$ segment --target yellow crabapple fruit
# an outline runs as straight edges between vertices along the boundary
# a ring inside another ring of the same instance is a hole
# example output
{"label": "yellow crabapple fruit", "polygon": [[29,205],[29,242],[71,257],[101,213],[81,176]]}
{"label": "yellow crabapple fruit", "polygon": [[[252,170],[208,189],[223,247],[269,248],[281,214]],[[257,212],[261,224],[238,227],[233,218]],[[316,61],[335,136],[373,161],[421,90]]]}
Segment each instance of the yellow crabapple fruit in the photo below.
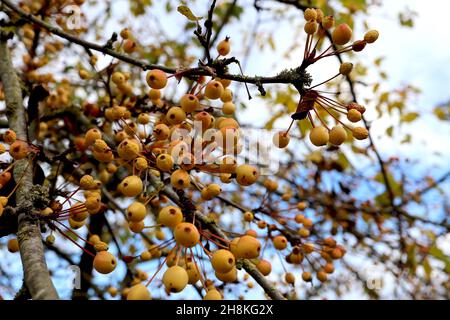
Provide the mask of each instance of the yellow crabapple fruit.
{"label": "yellow crabapple fruit", "polygon": [[259,174],[258,169],[250,165],[245,164],[238,166],[236,169],[236,180],[240,185],[244,186],[248,186],[254,183],[255,183],[259,176]]}
{"label": "yellow crabapple fruit", "polygon": [[7,248],[9,252],[14,253],[19,251],[19,244],[17,238],[12,238],[14,239],[10,239],[7,243]]}
{"label": "yellow crabapple fruit", "polygon": [[214,289],[209,289],[203,298],[203,300],[221,300],[223,299],[221,294],[217,289],[213,288]]}
{"label": "yellow crabapple fruit", "polygon": [[134,197],[138,195],[142,192],[143,188],[143,184],[141,179],[137,176],[133,175],[125,178],[122,181],[119,185],[120,190],[125,196],[130,197]]}
{"label": "yellow crabapple fruit", "polygon": [[363,127],[356,127],[352,129],[353,137],[358,140],[363,140],[367,138],[369,134],[367,129]]}
{"label": "yellow crabapple fruit", "polygon": [[345,129],[341,126],[336,126],[332,128],[329,133],[329,142],[334,145],[341,145],[347,138],[347,133]]}
{"label": "yellow crabapple fruit", "polygon": [[329,135],[328,131],[325,127],[321,126],[317,126],[317,127],[312,128],[309,135],[310,140],[314,146],[322,146],[326,144],[329,140]]}
{"label": "yellow crabapple fruit", "polygon": [[187,113],[190,113],[196,110],[200,105],[198,98],[193,94],[186,94],[184,95],[183,95],[180,101],[180,105],[183,111]]}
{"label": "yellow crabapple fruit", "polygon": [[205,90],[205,96],[209,99],[213,100],[218,99],[220,98],[222,94],[224,89],[222,85],[219,81],[213,80],[206,85]]}
{"label": "yellow crabapple fruit", "polygon": [[151,70],[147,73],[146,78],[147,83],[151,88],[156,89],[161,89],[165,87],[167,83],[167,77],[166,73],[160,70],[156,69],[152,70]]}
{"label": "yellow crabapple fruit", "polygon": [[165,271],[162,281],[167,291],[175,293],[180,292],[185,288],[189,281],[189,277],[185,269],[179,266],[172,266]]}
{"label": "yellow crabapple fruit", "polygon": [[147,213],[147,209],[145,205],[143,203],[135,201],[136,202],[134,202],[128,206],[126,213],[128,221],[137,222],[144,220],[145,217]]}
{"label": "yellow crabapple fruit", "polygon": [[156,165],[159,170],[164,171],[168,172],[172,170],[174,163],[173,157],[169,154],[163,154],[165,153],[158,155],[157,159],[156,160]]}
{"label": "yellow crabapple fruit", "polygon": [[376,30],[369,30],[364,36],[364,40],[368,43],[373,43],[377,40],[379,36],[379,32]]}
{"label": "yellow crabapple fruit", "polygon": [[212,254],[211,261],[212,266],[216,272],[221,273],[226,273],[233,269],[235,265],[235,258],[233,254],[229,251],[224,249],[220,249],[216,251]]}
{"label": "yellow crabapple fruit", "polygon": [[216,48],[219,55],[224,56],[228,55],[231,49],[231,47],[230,42],[228,36],[227,38],[219,42]]}
{"label": "yellow crabapple fruit", "polygon": [[182,108],[178,107],[171,107],[167,113],[166,116],[167,122],[169,122],[169,124],[179,124],[186,120],[186,114],[184,110]]}
{"label": "yellow crabapple fruit", "polygon": [[215,274],[216,278],[221,281],[225,283],[232,283],[237,281],[237,270],[234,266],[232,269],[227,272],[221,273],[216,271]]}
{"label": "yellow crabapple fruit", "polygon": [[188,188],[190,184],[190,180],[189,173],[186,171],[182,169],[176,169],[171,175],[171,176],[170,180],[172,185],[175,189],[179,189]]}
{"label": "yellow crabapple fruit", "polygon": [[125,160],[132,160],[138,157],[141,150],[141,146],[140,142],[134,139],[124,139],[119,145],[117,149],[117,151],[120,157],[121,158]]}
{"label": "yellow crabapple fruit", "polygon": [[200,235],[197,229],[194,224],[186,222],[181,222],[176,225],[174,229],[174,237],[177,243],[178,244],[184,247],[190,248],[193,247],[198,244],[198,243],[200,239]]}
{"label": "yellow crabapple fruit", "polygon": [[260,255],[261,246],[260,242],[254,237],[247,235],[243,235],[245,236],[240,237],[236,245],[235,253],[237,254],[236,258],[241,258],[252,259],[256,258]]}
{"label": "yellow crabapple fruit", "polygon": [[183,216],[182,212],[180,208],[175,206],[166,206],[160,210],[158,217],[158,222],[165,226],[173,229],[176,226],[183,221]]}
{"label": "yellow crabapple fruit", "polygon": [[127,300],[151,300],[151,296],[149,291],[146,286],[140,283],[139,283],[130,288],[127,295]]}

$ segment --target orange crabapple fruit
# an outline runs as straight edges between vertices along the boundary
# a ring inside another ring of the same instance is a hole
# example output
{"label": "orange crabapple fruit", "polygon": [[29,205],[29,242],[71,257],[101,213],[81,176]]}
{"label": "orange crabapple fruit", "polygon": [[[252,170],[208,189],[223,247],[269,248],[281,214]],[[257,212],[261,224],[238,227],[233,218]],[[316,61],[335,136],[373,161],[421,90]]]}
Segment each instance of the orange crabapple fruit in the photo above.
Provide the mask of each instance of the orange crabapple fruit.
{"label": "orange crabapple fruit", "polygon": [[173,233],[174,233],[174,237],[177,243],[178,244],[184,247],[189,248],[193,247],[199,243],[200,239],[200,234],[194,224],[186,222],[182,222],[175,225]]}
{"label": "orange crabapple fruit", "polygon": [[352,30],[346,23],[338,25],[333,31],[332,34],[332,39],[334,44],[339,45],[343,45],[347,44],[350,40],[352,36]]}
{"label": "orange crabapple fruit", "polygon": [[236,244],[235,254],[236,258],[241,259],[239,258],[253,259],[257,258],[260,254],[261,246],[260,242],[254,237],[247,235],[243,235],[245,236],[240,237],[237,243]]}
{"label": "orange crabapple fruit", "polygon": [[206,85],[205,90],[205,95],[208,99],[215,100],[220,98],[224,90],[223,86],[220,81],[212,80]]}
{"label": "orange crabapple fruit", "polygon": [[158,220],[158,222],[165,226],[170,228],[172,229],[176,226],[183,221],[183,216],[182,212],[180,208],[175,206],[166,206],[159,211]]}
{"label": "orange crabapple fruit", "polygon": [[191,113],[195,111],[200,105],[198,98],[193,94],[184,94],[180,100],[180,105],[183,111],[187,113]]}
{"label": "orange crabapple fruit", "polygon": [[294,274],[293,274],[289,272],[285,274],[285,279],[286,283],[293,285],[295,284],[295,279],[296,281]]}
{"label": "orange crabapple fruit", "polygon": [[288,243],[286,237],[280,235],[275,237],[274,236],[273,241],[272,239],[275,249],[279,250],[283,250],[287,247]]}
{"label": "orange crabapple fruit", "polygon": [[136,221],[138,222],[129,221],[128,224],[129,229],[134,233],[138,233],[142,232],[145,227],[144,221]]}
{"label": "orange crabapple fruit", "polygon": [[185,269],[179,266],[172,266],[165,271],[162,279],[164,286],[168,292],[176,293],[181,292],[185,288],[189,281],[189,277]]}
{"label": "orange crabapple fruit", "polygon": [[160,70],[156,69],[149,71],[146,76],[146,80],[148,85],[153,89],[161,89],[165,87],[167,83],[167,77],[166,73]]}
{"label": "orange crabapple fruit", "polygon": [[19,244],[17,238],[13,238],[9,240],[8,240],[7,244],[7,248],[9,252],[14,253],[19,251]]}
{"label": "orange crabapple fruit", "polygon": [[94,260],[93,265],[96,271],[103,274],[107,274],[112,272],[116,267],[117,264],[116,259],[112,254],[107,251],[101,251],[96,253]]}
{"label": "orange crabapple fruit", "polygon": [[306,271],[302,273],[302,280],[306,282],[311,282],[312,280],[312,274],[309,272]]}
{"label": "orange crabapple fruit", "polygon": [[362,115],[361,114],[358,110],[354,109],[350,109],[347,114],[347,119],[352,122],[354,123],[358,122],[362,119]]}
{"label": "orange crabapple fruit", "polygon": [[283,148],[287,147],[290,141],[290,137],[288,133],[284,132],[278,132],[276,133],[275,133],[272,140],[275,146],[279,148]]}
{"label": "orange crabapple fruit", "polygon": [[3,141],[8,144],[11,144],[15,142],[17,138],[16,133],[12,130],[9,129],[5,131],[3,135]]}
{"label": "orange crabapple fruit", "polygon": [[272,266],[270,262],[266,260],[262,259],[256,264],[256,268],[260,271],[263,276],[267,276],[271,273],[272,269]]}
{"label": "orange crabapple fruit", "polygon": [[212,266],[216,272],[221,273],[221,274],[226,273],[233,269],[235,265],[235,258],[233,254],[228,250],[222,249],[220,249],[216,251],[212,254],[211,261]]}
{"label": "orange crabapple fruit", "polygon": [[10,145],[9,153],[11,157],[15,160],[18,160],[26,158],[30,150],[28,145],[25,141],[17,140]]}
{"label": "orange crabapple fruit", "polygon": [[253,221],[254,217],[253,213],[249,211],[248,211],[244,213],[244,221],[249,222]]}

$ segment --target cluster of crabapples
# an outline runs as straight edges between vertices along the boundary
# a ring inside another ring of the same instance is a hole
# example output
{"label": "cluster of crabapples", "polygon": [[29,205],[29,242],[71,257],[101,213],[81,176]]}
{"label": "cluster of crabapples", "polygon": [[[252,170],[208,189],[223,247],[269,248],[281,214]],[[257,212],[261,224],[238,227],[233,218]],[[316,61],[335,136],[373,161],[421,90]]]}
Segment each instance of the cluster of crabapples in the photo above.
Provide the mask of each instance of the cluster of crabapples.
{"label": "cluster of crabapples", "polygon": [[[143,99],[133,94],[134,88],[130,73],[113,70],[108,79],[109,91],[107,96],[95,103],[83,103],[83,114],[100,121],[92,121],[81,135],[77,133],[70,137],[74,152],[68,155],[68,159],[80,164],[81,176],[64,176],[76,189],[63,195],[64,201],[52,199],[47,207],[40,210],[39,216],[53,230],[45,241],[51,246],[55,241],[53,231],[57,231],[93,257],[93,266],[98,273],[109,274],[117,268],[118,261],[98,234],[90,234],[86,240],[74,231],[87,225],[88,217],[106,212],[109,204],[104,202],[105,191],[114,188],[113,196],[128,198],[129,204],[124,212],[126,227],[130,233],[140,234],[151,228],[157,240],[137,255],[119,257],[126,263],[163,259],[152,277],[139,270],[129,286],[123,288],[121,295],[130,300],[152,299],[148,287],[162,269],[162,284],[167,294],[182,292],[188,285],[201,284],[205,291],[204,299],[221,299],[222,295],[214,281],[208,277],[203,262],[205,253],[216,279],[224,283],[237,282],[240,259],[247,259],[264,277],[272,273],[272,263],[262,258],[263,248],[257,231],[250,229],[240,234],[230,233],[230,239],[211,232],[195,215],[201,204],[216,200],[223,193],[220,183],[202,183],[200,179],[206,175],[226,185],[234,181],[240,186],[247,187],[259,180],[259,169],[249,164],[238,164],[239,154],[243,151],[242,134],[239,124],[233,116],[236,110],[230,79],[199,76],[194,79],[189,89],[175,102],[164,99],[164,90],[172,77],[180,80],[183,76],[183,69],[171,76],[157,69],[147,71],[145,81],[150,88]],[[269,231],[265,240],[284,255],[285,262],[302,268],[301,278],[306,282],[313,282],[313,272],[322,283],[334,270],[333,261],[343,258],[346,250],[332,238],[311,241],[313,221],[302,213],[287,217],[276,214],[270,216],[279,226],[290,224],[289,232],[267,222],[254,212],[243,210],[244,222],[256,224],[259,229]],[[340,145],[346,141],[348,131],[359,141],[369,136],[365,127],[351,127],[340,121],[340,114],[344,114],[351,123],[358,123],[366,108],[356,103],[344,104],[325,96],[315,86],[304,90],[296,112],[291,121],[307,119],[311,122],[310,140],[315,146]],[[346,46],[352,36],[352,30],[345,24],[335,27],[331,34],[333,45],[342,46],[331,52],[332,46],[318,55],[316,51],[319,43],[334,26],[334,18],[324,16],[321,10],[309,9],[305,11],[307,41],[304,58],[308,65],[322,58],[351,50],[357,52],[378,39],[377,31],[368,31],[363,39]],[[34,144],[18,139],[14,130],[6,130],[2,135],[0,154],[8,152],[13,161],[0,175],[0,189],[10,181],[12,169],[18,160],[38,154],[40,149]],[[63,81],[44,103],[49,108],[69,106],[72,89],[68,81]],[[23,58],[29,80],[48,83],[54,82],[51,77],[39,76],[35,70],[49,61],[35,61],[25,54]],[[129,29],[119,32],[122,39],[120,46],[125,53],[131,54],[137,46]],[[39,126],[38,142],[55,135],[50,134],[54,123],[42,121]],[[276,133],[272,142],[282,149],[289,144],[290,123],[288,131]],[[219,57],[230,54],[231,43],[228,37],[216,46]],[[354,66],[350,63],[342,63],[338,75],[349,76]],[[8,196],[0,197],[0,217],[10,197],[21,181],[17,180],[15,187]],[[266,179],[263,184],[269,194],[278,190],[278,183]],[[195,209],[182,207],[183,197],[192,200],[197,196]],[[45,50],[54,53],[62,49],[60,43],[47,43]],[[91,245],[96,252],[91,252],[73,240],[73,235]],[[8,241],[8,250],[15,253],[20,249],[16,238]],[[178,203],[162,191],[166,185],[179,196]],[[295,285],[295,274],[285,271],[285,282]],[[26,27],[23,35],[29,41],[34,38],[33,29]],[[80,67],[78,74],[82,80],[92,77],[89,72]],[[330,129],[324,119],[325,114],[335,119],[336,125]],[[306,210],[306,204],[301,202],[288,210]],[[282,200],[288,203],[293,195],[284,193]],[[119,291],[112,286],[108,291],[114,297]],[[313,120],[313,111],[322,125],[316,125]],[[89,62],[93,67],[96,63],[96,56],[91,56]],[[307,271],[303,266],[304,259],[312,266]],[[164,230],[173,236],[167,241]],[[315,34],[318,39],[314,46],[313,41]],[[157,225],[148,225],[154,219]],[[154,218],[148,212],[156,213]],[[68,221],[67,227],[62,221]]]}
{"label": "cluster of crabapples", "polygon": [[[354,65],[348,62],[343,62],[340,66],[339,71],[336,75],[325,81],[312,87],[304,89],[295,114],[291,115],[293,121],[307,119],[312,127],[309,134],[309,139],[314,146],[323,146],[329,144],[338,146],[344,143],[348,138],[348,132],[357,140],[363,140],[369,137],[368,130],[363,126],[353,126],[346,124],[340,119],[343,114],[352,123],[357,123],[361,121],[366,108],[356,102],[346,103],[328,97],[315,88],[328,82],[340,76],[349,77]],[[309,65],[321,59],[351,51],[360,52],[369,44],[374,43],[379,37],[378,31],[372,30],[366,32],[363,39],[350,43],[353,33],[351,28],[346,23],[335,26],[334,16],[325,16],[321,10],[309,8],[305,10],[304,17],[306,21],[304,30],[307,35],[304,56],[304,64]],[[289,132],[292,126],[292,122],[288,130],[276,133],[273,137],[274,144],[280,148],[285,148],[289,143],[290,139]],[[331,36],[332,44],[320,54],[316,53],[318,46],[332,28]],[[328,116],[336,124],[330,128],[326,120]],[[313,114],[319,120],[320,124],[314,123]],[[317,39],[315,46],[313,43],[315,35]],[[337,48],[333,50],[333,45]]]}

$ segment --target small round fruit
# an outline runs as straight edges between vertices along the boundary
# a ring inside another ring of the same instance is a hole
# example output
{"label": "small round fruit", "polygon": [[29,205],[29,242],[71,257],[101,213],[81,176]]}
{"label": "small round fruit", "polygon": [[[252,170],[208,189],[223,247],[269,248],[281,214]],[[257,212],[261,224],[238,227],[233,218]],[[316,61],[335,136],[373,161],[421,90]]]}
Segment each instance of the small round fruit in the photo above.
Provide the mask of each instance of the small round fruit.
{"label": "small round fruit", "polygon": [[248,211],[244,213],[244,219],[246,222],[250,222],[253,221],[254,217],[254,214],[252,212]]}
{"label": "small round fruit", "polygon": [[184,110],[182,108],[178,107],[173,107],[171,108],[170,108],[166,115],[166,118],[169,123],[173,125],[174,124],[179,124],[186,120],[186,114]]}
{"label": "small round fruit", "polygon": [[130,288],[127,295],[127,300],[151,300],[151,296],[149,291],[146,286],[140,283]]}
{"label": "small round fruit", "polygon": [[231,47],[230,44],[229,38],[227,37],[226,39],[219,42],[216,49],[217,49],[219,55],[224,56],[228,55],[230,52]]}
{"label": "small round fruit", "polygon": [[320,272],[317,272],[317,279],[321,282],[326,282],[328,277],[326,272],[322,271],[318,271]]}
{"label": "small round fruit", "polygon": [[254,237],[247,235],[243,235],[245,236],[240,237],[236,245],[236,248],[235,253],[238,255],[235,257],[239,258],[254,259],[258,257],[260,253],[261,247],[261,245],[259,241]]}
{"label": "small round fruit", "polygon": [[143,203],[135,201],[127,208],[127,219],[130,221],[134,222],[138,222],[144,220],[145,216],[146,216],[147,210],[146,206]]}
{"label": "small round fruit", "polygon": [[9,153],[12,158],[16,160],[18,160],[26,158],[29,152],[29,148],[27,143],[21,140],[17,140],[10,145]]}
{"label": "small round fruit", "polygon": [[172,229],[182,222],[183,218],[183,216],[182,212],[180,208],[175,206],[166,206],[160,210],[158,217],[158,221],[163,225]]}
{"label": "small round fruit", "polygon": [[222,85],[219,81],[215,80],[212,80],[206,85],[205,90],[205,96],[209,99],[213,100],[218,99],[220,98],[222,94],[224,89]]}
{"label": "small round fruit", "polygon": [[203,298],[203,300],[221,300],[223,299],[221,293],[216,289],[211,289],[207,291],[207,292]]}
{"label": "small round fruit", "polygon": [[362,119],[362,115],[361,114],[358,110],[354,109],[350,109],[347,114],[347,116],[348,120],[354,123],[358,122]]}
{"label": "small round fruit", "polygon": [[322,126],[318,126],[311,129],[309,136],[310,139],[312,143],[316,146],[321,146],[326,145],[329,140],[329,134],[327,129],[326,128]]}
{"label": "small round fruit", "polygon": [[347,134],[345,129],[341,126],[335,126],[330,130],[329,137],[329,142],[333,144],[334,145],[341,145],[347,138]]}
{"label": "small round fruit", "polygon": [[157,140],[166,140],[170,135],[170,130],[168,126],[164,124],[160,124],[156,125],[153,131],[153,134]]}
{"label": "small round fruit", "polygon": [[161,89],[165,87],[167,83],[167,77],[166,73],[160,70],[156,69],[149,71],[146,76],[146,80],[149,86],[154,89]]}
{"label": "small round fruit", "polygon": [[161,154],[157,157],[156,162],[156,164],[159,170],[164,171],[168,172],[172,170],[174,163],[173,157],[169,154]]}
{"label": "small round fruit", "polygon": [[273,140],[274,145],[279,148],[284,148],[289,144],[290,140],[290,135],[285,132],[277,132],[273,137],[272,142]]}
{"label": "small round fruit", "polygon": [[286,238],[286,237],[279,235],[281,236],[276,236],[273,240],[274,247],[278,250],[284,250],[287,246],[288,242]]}
{"label": "small round fruit", "polygon": [[4,134],[3,135],[3,139],[7,144],[11,144],[15,142],[17,138],[16,133],[12,130],[6,130]]}
{"label": "small round fruit", "polygon": [[172,266],[165,271],[162,281],[167,291],[175,293],[180,292],[185,288],[189,281],[189,277],[185,269],[179,266]]}
{"label": "small round fruit", "polygon": [[141,150],[141,146],[140,142],[134,139],[124,139],[119,145],[117,149],[117,151],[120,157],[125,160],[132,160],[138,157]]}
{"label": "small round fruit", "polygon": [[272,270],[272,266],[270,262],[266,260],[260,260],[256,265],[257,269],[265,276],[269,275],[270,274]]}
{"label": "small round fruit", "polygon": [[340,74],[346,76],[350,74],[353,68],[353,64],[348,62],[345,62],[341,64],[339,70]]}
{"label": "small round fruit", "polygon": [[312,274],[310,272],[306,272],[306,271],[302,273],[302,277],[303,281],[307,282],[311,282],[312,280]]}
{"label": "small round fruit", "polygon": [[286,273],[285,276],[285,281],[289,284],[290,284],[294,285],[295,283],[295,276],[291,273]]}
{"label": "small round fruit", "polygon": [[332,35],[332,39],[334,44],[339,45],[344,45],[349,42],[352,36],[352,29],[346,24],[340,24],[333,30]]}
{"label": "small round fruit", "polygon": [[358,140],[363,140],[367,138],[369,134],[368,130],[366,128],[362,127],[355,127],[357,128],[353,128],[352,133],[353,133],[353,137]]}
{"label": "small round fruit", "polygon": [[94,128],[89,130],[88,130],[85,135],[84,145],[88,146],[92,145],[95,141],[95,140],[103,138],[102,137],[102,135],[99,129]]}
{"label": "small round fruit", "polygon": [[115,269],[117,264],[116,259],[112,254],[107,251],[101,251],[96,253],[93,263],[93,265],[96,271],[103,274],[107,274],[111,272]]}
{"label": "small round fruit", "polygon": [[171,182],[172,186],[176,189],[181,189],[188,188],[190,184],[190,180],[189,173],[183,169],[179,169],[174,171],[171,175]]}
{"label": "small round fruit", "polygon": [[200,104],[198,98],[193,94],[187,94],[183,95],[180,101],[180,105],[184,112],[189,113],[193,112],[194,111],[198,108]]}
{"label": "small round fruit", "polygon": [[9,252],[14,253],[19,251],[19,244],[17,239],[15,238],[11,239],[7,242],[7,248]]}
{"label": "small round fruit", "polygon": [[174,229],[174,237],[177,243],[178,244],[184,247],[190,248],[195,246],[196,245],[197,245],[200,240],[200,235],[197,229],[194,224],[186,222],[181,222],[176,225]]}
{"label": "small round fruit", "polygon": [[235,265],[235,258],[233,254],[229,251],[224,249],[221,249],[214,252],[211,258],[211,262],[212,266],[216,272],[221,273],[227,273],[231,270],[232,270]]}
{"label": "small round fruit", "polygon": [[136,176],[132,175],[134,176],[129,176],[123,179],[119,186],[120,189],[123,194],[128,197],[134,197],[138,195],[142,192],[143,188],[143,183],[140,177]]}
{"label": "small round fruit", "polygon": [[379,36],[379,32],[376,30],[369,30],[364,36],[364,40],[368,43],[373,43],[377,40]]}
{"label": "small round fruit", "polygon": [[234,266],[230,271],[224,273],[220,273],[216,271],[215,274],[216,278],[221,281],[225,283],[232,283],[237,281],[237,270]]}
{"label": "small round fruit", "polygon": [[233,102],[225,102],[222,107],[222,110],[223,114],[227,115],[231,115],[235,112],[236,108]]}
{"label": "small round fruit", "polygon": [[236,180],[239,184],[244,186],[248,186],[254,183],[255,183],[259,176],[259,174],[258,169],[250,165],[245,164],[238,166],[236,169]]}

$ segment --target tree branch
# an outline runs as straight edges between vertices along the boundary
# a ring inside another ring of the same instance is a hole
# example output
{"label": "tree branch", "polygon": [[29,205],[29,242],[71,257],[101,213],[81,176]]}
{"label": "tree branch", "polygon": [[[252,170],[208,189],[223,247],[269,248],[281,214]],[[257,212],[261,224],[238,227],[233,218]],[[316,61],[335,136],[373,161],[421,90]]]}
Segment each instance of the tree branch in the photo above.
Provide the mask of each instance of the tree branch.
{"label": "tree branch", "polygon": [[[13,173],[15,181],[19,181],[22,177],[21,183],[16,190],[16,202],[17,206],[16,210],[18,217],[18,229],[17,236],[19,243],[25,282],[33,299],[58,299],[58,295],[51,280],[44,256],[44,250],[41,239],[39,221],[33,217],[36,201],[42,200],[43,192],[38,188],[34,188],[33,183],[33,160],[25,158],[17,161]],[[4,32],[0,30],[0,77],[3,84],[3,89],[5,94],[6,106],[6,112],[10,128],[16,132],[17,138],[28,142],[27,126],[25,115],[25,109],[23,105],[23,99],[20,84],[11,60],[10,52],[7,45],[7,36]]]}

